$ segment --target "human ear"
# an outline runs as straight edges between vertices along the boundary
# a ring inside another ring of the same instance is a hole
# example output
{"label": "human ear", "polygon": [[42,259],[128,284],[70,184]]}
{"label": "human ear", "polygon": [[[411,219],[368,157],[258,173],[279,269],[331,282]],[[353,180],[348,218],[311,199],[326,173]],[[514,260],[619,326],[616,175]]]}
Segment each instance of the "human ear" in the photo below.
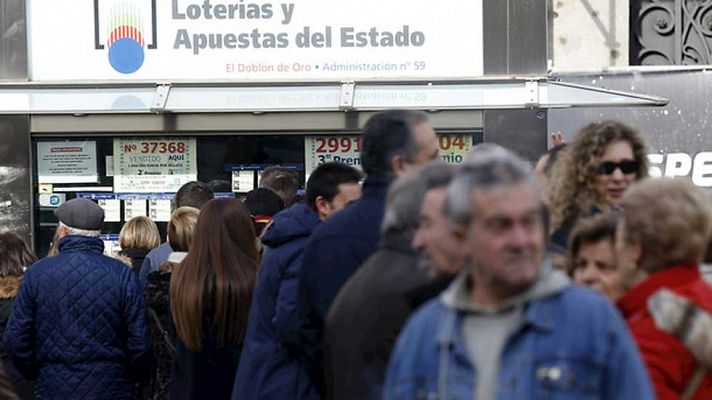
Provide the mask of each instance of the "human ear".
{"label": "human ear", "polygon": [[405,172],[405,163],[406,161],[404,157],[399,155],[395,155],[391,160],[391,170],[393,174],[397,176]]}
{"label": "human ear", "polygon": [[330,215],[332,211],[332,208],[330,202],[329,202],[322,196],[317,196],[315,203],[318,215],[322,219]]}

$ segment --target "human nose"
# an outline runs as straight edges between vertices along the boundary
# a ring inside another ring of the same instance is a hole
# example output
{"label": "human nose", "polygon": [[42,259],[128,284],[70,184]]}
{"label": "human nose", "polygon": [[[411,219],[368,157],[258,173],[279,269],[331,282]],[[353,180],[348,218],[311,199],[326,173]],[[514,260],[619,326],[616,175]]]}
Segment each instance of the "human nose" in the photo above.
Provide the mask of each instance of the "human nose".
{"label": "human nose", "polygon": [[620,167],[616,167],[612,174],[611,175],[611,179],[616,181],[620,181],[624,179],[625,176],[624,175]]}
{"label": "human nose", "polygon": [[599,277],[596,269],[591,263],[587,263],[583,269],[580,274],[581,278],[581,283],[585,286],[591,286],[595,284],[599,281]]}
{"label": "human nose", "polygon": [[533,236],[531,230],[524,226],[519,224],[512,227],[510,239],[510,243],[514,246],[518,248],[526,247],[532,242]]}
{"label": "human nose", "polygon": [[419,251],[424,247],[424,241],[423,236],[424,236],[421,229],[418,229],[413,237],[412,241],[411,242],[411,246],[414,250]]}

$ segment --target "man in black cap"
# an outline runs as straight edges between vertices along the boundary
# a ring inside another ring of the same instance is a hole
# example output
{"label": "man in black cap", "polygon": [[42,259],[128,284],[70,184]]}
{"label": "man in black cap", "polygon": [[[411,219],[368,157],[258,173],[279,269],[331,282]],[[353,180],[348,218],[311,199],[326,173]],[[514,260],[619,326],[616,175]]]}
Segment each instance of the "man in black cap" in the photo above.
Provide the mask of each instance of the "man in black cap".
{"label": "man in black cap", "polygon": [[144,306],[138,279],[130,268],[119,261],[103,255],[104,245],[99,238],[104,218],[104,211],[93,201],[85,199],[72,199],[61,206],[54,212],[58,219],[59,255],[38,261],[26,271],[4,335],[5,345],[17,368],[27,379],[36,380],[36,398],[49,399],[132,399],[133,383],[147,374],[150,361],[150,344],[144,320]]}

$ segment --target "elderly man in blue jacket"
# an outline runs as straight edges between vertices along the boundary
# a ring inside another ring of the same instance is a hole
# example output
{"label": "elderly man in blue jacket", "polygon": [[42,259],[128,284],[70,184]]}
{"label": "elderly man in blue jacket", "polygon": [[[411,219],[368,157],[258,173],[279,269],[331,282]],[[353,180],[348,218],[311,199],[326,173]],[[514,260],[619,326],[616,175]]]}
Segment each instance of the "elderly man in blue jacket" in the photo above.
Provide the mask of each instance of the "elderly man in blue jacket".
{"label": "elderly man in blue jacket", "polygon": [[59,255],[41,260],[29,268],[23,278],[4,336],[5,346],[16,366],[27,379],[36,380],[36,399],[132,399],[134,383],[148,372],[151,358],[149,337],[144,320],[143,299],[136,274],[122,262],[103,255],[104,245],[98,237],[103,224],[104,212],[96,203],[86,199],[72,199],[54,211],[59,220]]}
{"label": "elderly man in blue jacket", "polygon": [[567,278],[558,271],[541,271],[545,248],[543,209],[533,174],[527,164],[510,154],[493,154],[465,163],[449,186],[445,208],[456,242],[469,250],[468,265],[441,297],[428,303],[413,316],[399,338],[389,364],[383,400],[400,399],[553,399],[642,400],[655,399],[650,382],[637,349],[620,316],[608,301],[594,292],[570,284]]}

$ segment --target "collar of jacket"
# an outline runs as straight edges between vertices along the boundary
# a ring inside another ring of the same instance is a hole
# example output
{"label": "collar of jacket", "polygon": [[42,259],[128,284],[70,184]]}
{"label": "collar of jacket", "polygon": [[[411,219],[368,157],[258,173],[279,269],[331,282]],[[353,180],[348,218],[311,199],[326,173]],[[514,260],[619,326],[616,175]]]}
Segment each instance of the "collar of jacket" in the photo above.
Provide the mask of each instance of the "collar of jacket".
{"label": "collar of jacket", "polygon": [[366,198],[376,197],[385,199],[386,195],[389,185],[394,181],[394,177],[391,173],[386,175],[368,175],[363,184],[363,197]]}
{"label": "collar of jacket", "polygon": [[72,235],[67,235],[59,241],[59,249],[60,253],[67,252],[89,252],[98,254],[102,254],[104,250],[104,243],[99,237],[91,237]]}
{"label": "collar of jacket", "polygon": [[[514,333],[518,332],[526,328],[530,327],[543,333],[548,333],[554,330],[554,320],[557,310],[557,303],[553,300],[555,296],[548,295],[544,297],[534,298],[524,304],[524,312],[522,318],[522,323]],[[462,317],[466,312],[446,305],[441,295],[440,300],[448,311],[448,314],[446,322],[438,337],[438,345],[454,346],[455,349],[461,348],[460,350],[464,352],[464,345],[460,336]],[[466,284],[467,274],[462,272],[451,285],[461,285]],[[556,282],[557,285],[561,285],[560,291],[569,285],[568,281]],[[547,279],[544,273],[540,279]],[[553,277],[558,280],[560,277]]]}
{"label": "collar of jacket", "polygon": [[415,256],[416,254],[411,245],[411,240],[401,233],[383,233],[381,239],[380,248],[390,250],[409,255]]}
{"label": "collar of jacket", "polygon": [[147,255],[150,250],[149,249],[137,248],[125,248],[127,249],[123,249],[118,253],[121,255],[131,258],[143,258]]}
{"label": "collar of jacket", "polygon": [[619,299],[616,305],[626,319],[638,312],[642,310],[647,310],[647,299],[661,288],[672,288],[685,285],[695,280],[700,279],[700,272],[697,264],[683,264],[653,273],[645,280],[626,293],[623,297]]}
{"label": "collar of jacket", "polygon": [[[437,338],[437,342],[439,349],[439,357],[440,373],[444,372],[450,354],[452,354],[462,362],[471,363],[462,334],[462,319],[464,312],[451,308],[446,308],[445,319],[440,330]],[[512,338],[529,328],[542,333],[547,334],[553,332],[554,318],[557,309],[556,302],[550,297],[541,299],[535,299],[526,306],[520,325],[514,329],[505,342],[505,350]],[[439,375],[439,381],[443,379],[443,375]]]}
{"label": "collar of jacket", "polygon": [[0,278],[0,299],[8,299],[16,297],[20,284],[22,280],[22,276],[17,277],[13,276],[8,276]]}

